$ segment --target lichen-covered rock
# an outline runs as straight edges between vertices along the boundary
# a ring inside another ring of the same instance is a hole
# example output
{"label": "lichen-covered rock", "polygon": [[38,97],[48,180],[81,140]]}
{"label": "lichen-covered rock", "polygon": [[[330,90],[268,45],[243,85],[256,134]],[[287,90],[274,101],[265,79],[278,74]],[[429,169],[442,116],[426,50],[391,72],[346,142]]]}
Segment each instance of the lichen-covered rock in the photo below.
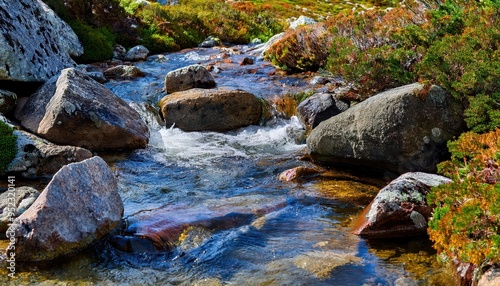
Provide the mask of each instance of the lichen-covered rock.
{"label": "lichen-covered rock", "polygon": [[165,89],[167,93],[171,93],[181,91],[183,91],[194,88],[212,88],[216,86],[215,80],[208,70],[204,67],[200,65],[193,65],[185,67],[169,72],[165,79]]}
{"label": "lichen-covered rock", "polygon": [[0,234],[4,236],[6,231],[15,218],[16,218],[26,211],[33,203],[39,195],[41,193],[39,191],[31,187],[23,186],[25,187],[20,187],[9,190],[0,194]]}
{"label": "lichen-covered rock", "polygon": [[124,60],[125,57],[127,52],[125,47],[124,47],[121,45],[116,44],[113,49],[113,59]]}
{"label": "lichen-covered rock", "polygon": [[291,29],[295,29],[301,26],[307,25],[311,25],[317,23],[315,20],[309,17],[302,15],[301,16],[292,22],[290,24],[289,28]]}
{"label": "lichen-covered rock", "polygon": [[83,72],[70,68],[62,71],[60,76],[52,78],[47,82],[34,94],[28,100],[17,117],[23,126],[32,132],[57,144],[78,146],[94,150],[107,150],[144,148],[147,144],[149,135],[149,129],[138,113],[125,102],[114,94],[108,89],[91,78]]}
{"label": "lichen-covered rock", "polygon": [[80,147],[70,146],[59,146],[39,137],[25,131],[15,129],[13,133],[17,138],[16,144],[17,148],[17,152],[15,157],[8,167],[6,172],[10,174],[18,174],[25,178],[33,179],[38,177],[51,176],[57,172],[62,167],[68,164],[85,160],[93,156],[89,150]]}
{"label": "lichen-covered rock", "polygon": [[258,123],[262,113],[262,105],[260,100],[252,94],[245,91],[239,90],[217,89],[218,90],[196,89],[191,89],[186,91],[178,92],[165,96],[160,102],[161,111],[167,127],[174,125],[179,128],[185,131],[224,131],[238,128]]}
{"label": "lichen-covered rock", "polygon": [[146,60],[149,53],[149,50],[145,47],[141,45],[139,45],[132,48],[125,54],[124,59],[126,61],[137,61]]}
{"label": "lichen-covered rock", "polygon": [[432,86],[426,95],[422,95],[425,87],[417,83],[386,91],[374,96],[325,121],[321,122],[311,133],[307,140],[307,144],[311,155],[315,160],[325,163],[337,163],[366,166],[403,173],[412,171],[435,172],[437,164],[448,156],[447,141],[460,134],[465,128],[462,116],[463,112],[462,105],[444,90],[437,86]]}
{"label": "lichen-covered rock", "polygon": [[73,30],[63,21],[45,4],[40,0],[0,0],[0,80],[43,82],[55,75],[61,70],[76,65],[70,56],[80,56],[83,52],[83,48]]}
{"label": "lichen-covered rock", "polygon": [[299,118],[306,128],[306,131],[310,131],[314,128],[321,122],[346,110],[349,108],[348,104],[339,100],[331,94],[325,93],[319,93],[311,96],[302,101],[297,108],[297,114]]}
{"label": "lichen-covered rock", "polygon": [[17,103],[17,95],[14,93],[9,91],[3,90],[0,89],[0,113],[6,114],[15,108],[15,107]]}
{"label": "lichen-covered rock", "polygon": [[119,65],[107,69],[103,72],[106,77],[112,79],[118,80],[121,79],[132,79],[145,76],[144,72],[137,67],[136,66],[124,65]]}
{"label": "lichen-covered rock", "polygon": [[51,260],[78,252],[86,248],[93,243],[107,235],[120,224],[123,213],[123,205],[117,189],[117,182],[112,172],[105,162],[98,156],[84,161],[67,165],[55,174],[52,180],[39,196],[30,208],[17,218],[7,231],[7,236],[14,236],[16,240],[15,256],[17,261],[44,261]]}
{"label": "lichen-covered rock", "polygon": [[407,173],[397,178],[379,192],[373,201],[360,216],[354,233],[364,237],[375,238],[384,238],[401,237],[425,235],[427,232],[427,223],[431,216],[432,212],[432,207],[426,204],[426,196],[430,191],[432,187],[452,182],[451,180],[445,177],[437,175],[418,172],[413,173]]}

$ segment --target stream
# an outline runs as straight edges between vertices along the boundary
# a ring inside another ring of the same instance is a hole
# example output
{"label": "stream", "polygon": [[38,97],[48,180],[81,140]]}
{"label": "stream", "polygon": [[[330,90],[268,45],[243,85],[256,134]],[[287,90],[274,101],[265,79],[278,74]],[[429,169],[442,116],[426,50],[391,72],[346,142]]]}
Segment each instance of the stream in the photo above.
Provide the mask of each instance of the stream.
{"label": "stream", "polygon": [[[287,169],[311,164],[300,159],[306,152],[302,139],[303,129],[297,117],[274,116],[259,126],[251,126],[223,133],[209,132],[185,132],[170,126],[162,126],[155,115],[148,110],[163,96],[164,77],[169,71],[196,63],[213,66],[212,72],[219,87],[238,88],[248,91],[268,101],[312,88],[307,75],[288,76],[276,71],[269,63],[259,59],[252,65],[239,65],[247,54],[247,45],[228,48],[193,49],[151,57],[147,61],[134,64],[147,74],[145,78],[111,81],[104,85],[139,111],[150,127],[151,136],[148,148],[125,154],[100,154],[110,165],[118,179],[119,189],[125,208],[124,218],[131,224],[146,217],[186,225],[196,217],[205,221],[216,218],[209,226],[200,222],[183,228],[177,242],[165,251],[126,252],[115,248],[111,239],[100,243],[83,253],[49,265],[26,265],[17,270],[17,278],[8,280],[5,269],[0,274],[0,284],[25,285],[445,285],[450,278],[437,262],[436,254],[427,238],[368,241],[350,233],[350,223],[370,201],[339,199],[341,190],[378,190],[388,182],[383,176],[375,173],[362,173],[345,169],[332,170],[338,177],[294,183],[278,181],[278,175]],[[227,221],[219,220],[235,213],[249,214]]]}

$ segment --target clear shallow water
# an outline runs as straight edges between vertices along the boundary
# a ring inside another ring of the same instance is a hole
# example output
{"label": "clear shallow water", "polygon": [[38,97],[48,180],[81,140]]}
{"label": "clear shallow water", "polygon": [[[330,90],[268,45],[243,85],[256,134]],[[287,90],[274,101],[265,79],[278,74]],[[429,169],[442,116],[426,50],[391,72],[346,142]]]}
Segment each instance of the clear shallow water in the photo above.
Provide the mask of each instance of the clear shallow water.
{"label": "clear shallow water", "polygon": [[[187,229],[171,251],[140,253],[126,253],[118,250],[106,241],[76,256],[54,264],[20,267],[17,280],[7,280],[6,275],[0,275],[0,283],[46,285],[445,285],[447,277],[437,264],[435,255],[426,239],[388,241],[380,242],[366,241],[350,233],[349,223],[362,209],[363,205],[339,200],[321,193],[313,181],[298,184],[278,182],[277,177],[283,170],[307,164],[298,159],[304,154],[305,145],[297,143],[296,134],[300,133],[301,127],[296,118],[274,120],[263,126],[252,126],[225,133],[205,132],[184,132],[174,128],[161,126],[141,105],[145,102],[154,103],[162,94],[163,78],[167,71],[196,62],[216,62],[221,51],[209,49],[169,55],[166,63],[148,62],[138,64],[149,76],[138,80],[109,82],[107,86],[141,112],[150,125],[151,137],[148,148],[124,155],[104,155],[118,178],[120,192],[125,206],[125,219],[131,219],[150,210],[171,208],[173,220],[192,214],[248,208],[257,211],[244,222],[216,230],[195,226]],[[271,98],[287,92],[292,88],[306,86],[297,79],[269,78],[263,75],[272,70],[265,62],[258,63],[263,71],[256,73],[244,72],[253,67],[241,67],[237,64],[220,66],[226,72],[216,78],[219,85],[249,89],[264,98]],[[234,55],[236,64],[244,55]],[[353,183],[354,188],[362,188],[359,182]],[[249,79],[242,78],[243,72]]]}

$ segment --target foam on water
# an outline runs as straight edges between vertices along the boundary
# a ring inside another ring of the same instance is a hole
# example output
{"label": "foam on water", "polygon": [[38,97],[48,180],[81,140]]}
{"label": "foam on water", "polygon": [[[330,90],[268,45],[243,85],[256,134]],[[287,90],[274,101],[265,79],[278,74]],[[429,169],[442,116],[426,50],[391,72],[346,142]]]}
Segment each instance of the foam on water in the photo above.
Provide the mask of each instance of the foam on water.
{"label": "foam on water", "polygon": [[297,118],[294,117],[288,121],[282,120],[271,126],[250,126],[234,131],[225,133],[211,132],[185,132],[173,126],[170,128],[163,128],[158,131],[152,131],[159,133],[153,135],[150,144],[153,148],[157,148],[161,151],[154,155],[156,160],[167,163],[171,163],[175,162],[186,167],[193,166],[209,166],[221,159],[253,158],[261,156],[287,154],[303,149],[305,145],[296,143],[295,134],[303,128]]}

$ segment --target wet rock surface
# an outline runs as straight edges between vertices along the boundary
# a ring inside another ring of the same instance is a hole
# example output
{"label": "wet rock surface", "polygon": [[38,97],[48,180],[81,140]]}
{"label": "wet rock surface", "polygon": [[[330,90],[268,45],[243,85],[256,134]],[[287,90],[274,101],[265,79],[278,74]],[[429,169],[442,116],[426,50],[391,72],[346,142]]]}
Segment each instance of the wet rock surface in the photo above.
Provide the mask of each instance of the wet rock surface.
{"label": "wet rock surface", "polygon": [[17,117],[23,126],[32,132],[55,143],[60,144],[79,146],[93,150],[107,150],[144,148],[148,143],[149,131],[139,114],[124,101],[106,88],[82,72],[72,68],[63,70],[60,76],[53,78],[44,84],[35,94],[30,97]]}
{"label": "wet rock surface", "polygon": [[29,209],[16,219],[7,232],[16,239],[15,257],[17,261],[42,261],[51,260],[78,252],[107,235],[120,224],[123,213],[123,204],[117,190],[117,182],[112,172],[104,161],[99,157],[94,157],[85,161],[64,166],[53,178]]}
{"label": "wet rock surface", "polygon": [[165,91],[168,93],[183,91],[194,88],[214,88],[216,85],[214,78],[206,68],[200,65],[192,65],[169,72],[165,78]]}
{"label": "wet rock surface", "polygon": [[0,80],[31,82],[40,82],[45,81],[55,75],[61,70],[76,65],[70,56],[78,56],[83,53],[83,49],[76,35],[67,23],[62,21],[46,4],[39,0],[0,0]]}

